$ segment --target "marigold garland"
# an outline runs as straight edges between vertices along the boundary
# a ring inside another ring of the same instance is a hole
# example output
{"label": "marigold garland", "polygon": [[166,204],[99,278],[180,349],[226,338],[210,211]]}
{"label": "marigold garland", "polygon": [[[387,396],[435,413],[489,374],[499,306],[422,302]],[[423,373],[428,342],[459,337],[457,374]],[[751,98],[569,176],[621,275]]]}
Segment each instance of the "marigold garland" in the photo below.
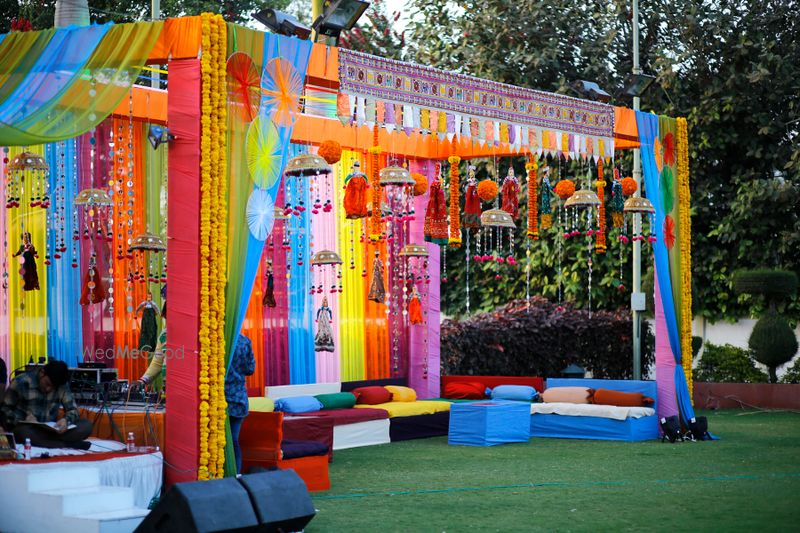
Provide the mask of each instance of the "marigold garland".
{"label": "marigold garland", "polygon": [[622,190],[623,196],[630,196],[634,194],[638,188],[636,181],[630,177],[626,177],[621,180]]}
{"label": "marigold garland", "polygon": [[598,178],[595,184],[597,188],[597,195],[600,202],[599,209],[599,226],[598,230],[595,234],[596,237],[595,250],[597,254],[604,254],[606,251],[606,212],[604,196],[606,181],[604,180],[603,167],[603,160],[602,158],[598,160],[597,167]]}
{"label": "marigold garland", "polygon": [[413,192],[414,196],[420,196],[425,194],[428,190],[428,180],[426,176],[420,173],[412,173],[411,176],[415,181]]}
{"label": "marigold garland", "polygon": [[498,186],[493,180],[489,179],[485,179],[478,183],[477,192],[478,196],[481,200],[485,202],[489,202],[493,201],[496,197],[498,193]]}
{"label": "marigold garland", "polygon": [[368,151],[371,155],[370,184],[372,195],[371,203],[373,207],[370,222],[370,240],[375,243],[382,238],[381,207],[382,200],[381,195],[382,189],[379,183],[379,161],[381,150],[379,143],[379,131],[377,123],[373,129],[373,145]]}
{"label": "marigold garland", "polygon": [[340,161],[342,152],[342,147],[336,140],[326,140],[319,145],[318,152],[319,156],[326,160],[326,162],[332,165]]}
{"label": "marigold garland", "polygon": [[562,200],[566,200],[574,194],[575,190],[575,184],[571,180],[567,179],[562,179],[557,183],[555,188],[555,192]]}
{"label": "marigold garland", "polygon": [[681,284],[682,302],[680,332],[682,357],[682,363],[688,386],[690,400],[693,392],[692,363],[693,356],[691,343],[692,329],[691,253],[691,218],[690,214],[691,200],[689,182],[688,141],[687,122],[685,118],[677,118],[678,189],[679,207],[679,222],[681,265]]}
{"label": "marigold garland", "polygon": [[459,248],[462,242],[461,240],[460,201],[460,189],[459,170],[460,156],[451,156],[447,159],[450,164],[450,200],[449,213],[450,217],[449,244],[451,248]]}
{"label": "marigold garland", "polygon": [[201,204],[200,227],[200,299],[199,354],[200,369],[198,390],[200,394],[199,414],[200,454],[198,462],[198,479],[212,479],[224,476],[224,462],[226,407],[224,392],[225,357],[224,320],[227,250],[226,200],[227,194],[226,125],[227,111],[225,58],[227,31],[226,24],[220,15],[203,14],[201,18],[203,54],[201,60],[202,83],[201,88]]}
{"label": "marigold garland", "polygon": [[538,199],[537,195],[538,181],[537,174],[538,168],[538,164],[534,155],[531,159],[525,166],[527,172],[528,184],[528,217],[527,238],[534,240],[538,240],[539,236],[538,229]]}

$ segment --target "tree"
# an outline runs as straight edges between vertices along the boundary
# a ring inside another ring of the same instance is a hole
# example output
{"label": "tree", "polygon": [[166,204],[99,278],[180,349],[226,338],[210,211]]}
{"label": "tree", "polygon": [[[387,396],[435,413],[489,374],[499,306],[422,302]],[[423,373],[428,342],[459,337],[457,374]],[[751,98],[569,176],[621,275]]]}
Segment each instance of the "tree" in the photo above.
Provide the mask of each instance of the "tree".
{"label": "tree", "polygon": [[[657,84],[643,97],[643,109],[688,118],[692,199],[694,301],[698,302],[697,313],[711,319],[735,318],[759,311],[750,298],[734,296],[729,275],[735,268],[775,264],[792,271],[800,268],[800,145],[797,141],[800,129],[800,6],[796,0],[714,0],[710,2],[678,1],[641,3],[641,68],[658,75]],[[541,90],[567,92],[571,80],[592,79],[613,94],[631,68],[632,26],[628,3],[591,0],[585,2],[522,0],[467,0],[456,5],[448,0],[414,0],[412,20],[408,32],[408,57],[420,63]],[[556,263],[554,240],[533,243],[536,271]],[[519,296],[520,276],[512,283],[495,283],[483,296],[501,302]],[[566,254],[566,272],[577,273],[585,268],[585,256]],[[596,260],[595,275],[606,281],[613,265]],[[463,280],[463,260],[452,263],[448,253],[448,272]],[[800,303],[795,297],[787,306],[787,314],[800,318]],[[568,291],[578,295],[586,290],[576,286],[581,277],[570,275]],[[450,298],[450,286],[444,292],[445,310],[453,313],[453,303],[463,297]],[[553,292],[552,275],[542,287],[544,294]]]}
{"label": "tree", "polygon": [[402,59],[405,46],[405,36],[403,31],[399,33],[394,29],[394,25],[400,18],[400,12],[388,14],[386,6],[381,0],[374,0],[367,10],[361,20],[350,32],[346,32],[341,35],[339,46],[343,48],[355,50],[387,58]]}

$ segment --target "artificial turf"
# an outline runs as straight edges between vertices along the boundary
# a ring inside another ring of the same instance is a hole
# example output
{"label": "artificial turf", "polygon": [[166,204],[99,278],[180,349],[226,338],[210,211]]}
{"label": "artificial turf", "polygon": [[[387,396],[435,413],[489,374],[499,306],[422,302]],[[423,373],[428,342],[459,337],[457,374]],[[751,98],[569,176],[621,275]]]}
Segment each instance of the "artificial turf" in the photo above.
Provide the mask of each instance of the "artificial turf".
{"label": "artificial turf", "polygon": [[445,437],[336,451],[330,469],[332,490],[311,495],[318,512],[305,532],[356,531],[364,532],[569,531],[796,531],[800,529],[800,413],[770,413],[731,410],[697,413],[708,416],[710,431],[721,438],[712,442],[662,443],[658,441],[635,443],[532,438],[529,443],[486,447],[449,446]]}

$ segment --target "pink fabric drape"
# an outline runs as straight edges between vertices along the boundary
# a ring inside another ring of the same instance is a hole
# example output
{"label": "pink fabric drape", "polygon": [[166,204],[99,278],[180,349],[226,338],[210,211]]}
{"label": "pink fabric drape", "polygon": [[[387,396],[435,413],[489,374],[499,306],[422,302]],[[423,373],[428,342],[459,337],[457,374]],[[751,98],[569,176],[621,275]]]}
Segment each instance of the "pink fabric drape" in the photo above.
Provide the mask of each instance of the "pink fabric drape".
{"label": "pink fabric drape", "polygon": [[669,341],[662,299],[657,274],[655,280],[655,343],[656,377],[658,396],[657,401],[659,418],[678,415],[674,374],[676,362],[671,349]]}
{"label": "pink fabric drape", "polygon": [[[334,352],[316,352],[316,381],[321,383],[340,382],[340,334],[338,305],[339,293],[331,293],[331,285],[338,282],[335,268],[327,266],[321,270],[316,267],[311,267],[313,271],[313,283],[318,286],[322,275],[323,292],[319,294],[315,293],[313,314],[315,322],[317,311],[321,306],[323,297],[327,297],[329,307],[333,316],[331,324],[334,340]],[[312,216],[312,228],[314,240],[314,252],[325,250],[337,251],[336,218],[339,213],[340,206],[336,200],[336,175],[332,173],[328,177],[322,176],[316,179],[319,194],[312,195],[311,201],[312,207],[318,198],[323,205],[328,198],[334,207],[330,212],[326,213],[319,209],[319,213]],[[316,336],[317,328],[316,322],[313,329]]]}
{"label": "pink fabric drape", "polygon": [[[440,326],[440,246],[430,243],[424,243],[424,215],[428,200],[428,193],[415,198],[416,219],[411,223],[411,234],[408,242],[425,244],[429,252],[428,267],[431,282],[428,286],[427,300],[422,302],[422,306],[427,306],[427,324],[418,326],[412,326],[410,331],[408,380],[409,386],[415,389],[419,399],[440,397],[440,348],[439,344]],[[411,172],[423,173],[431,183],[435,175],[435,164],[431,161],[412,161],[410,165]],[[424,372],[426,351],[424,341],[427,332],[427,378]]]}
{"label": "pink fabric drape", "polygon": [[172,468],[166,468],[167,484],[196,480],[199,451],[199,397],[198,386],[199,366],[198,359],[200,247],[199,225],[200,197],[200,90],[201,68],[199,60],[170,61],[169,69],[171,74],[168,107],[169,128],[176,138],[169,146],[169,179],[168,183],[169,213],[167,233],[169,244],[167,252],[169,269],[169,278],[167,286],[167,366],[169,389],[166,417],[166,459]]}
{"label": "pink fabric drape", "polygon": [[[8,299],[8,291],[7,287],[8,279],[0,279],[0,359],[4,360],[8,369],[9,376],[13,370],[11,363],[9,339],[9,333],[10,329],[8,312],[9,308]],[[0,248],[0,263],[8,265],[7,233],[6,226],[7,210],[5,206],[6,198],[5,164],[2,159],[7,156],[4,152],[0,151],[0,237],[3,244]]]}
{"label": "pink fabric drape", "polygon": [[[286,273],[286,254],[282,247],[282,243],[285,233],[286,221],[276,220],[273,229],[272,238],[267,241],[262,254],[262,261],[264,265],[268,260],[272,260],[274,285],[275,307],[264,307],[262,316],[263,326],[264,360],[265,384],[269,386],[290,384],[288,340],[288,295]],[[283,206],[285,202],[284,197],[284,189],[283,184],[279,190],[276,200],[276,206]],[[262,268],[263,273],[262,284],[263,292],[267,289],[267,268]]]}

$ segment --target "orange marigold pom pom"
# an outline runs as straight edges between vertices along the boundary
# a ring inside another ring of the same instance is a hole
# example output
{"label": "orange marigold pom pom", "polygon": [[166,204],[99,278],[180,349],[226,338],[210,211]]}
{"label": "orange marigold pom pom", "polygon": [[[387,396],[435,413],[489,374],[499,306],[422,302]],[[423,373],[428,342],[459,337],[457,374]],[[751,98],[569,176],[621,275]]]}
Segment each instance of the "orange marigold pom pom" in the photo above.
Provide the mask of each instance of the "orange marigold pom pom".
{"label": "orange marigold pom pom", "polygon": [[418,173],[412,173],[411,176],[415,181],[414,190],[414,196],[419,196],[423,195],[427,192],[428,188],[428,181],[425,175]]}
{"label": "orange marigold pom pom", "polygon": [[478,185],[477,190],[478,197],[483,201],[488,202],[494,200],[498,193],[498,188],[497,184],[493,181],[489,179],[486,179],[481,181]]}
{"label": "orange marigold pom pom", "polygon": [[342,149],[340,144],[336,141],[332,140],[327,140],[320,144],[318,151],[318,155],[322,157],[330,164],[334,164],[340,161]]}
{"label": "orange marigold pom pom", "polygon": [[556,185],[555,189],[555,193],[563,200],[565,200],[573,195],[575,191],[575,184],[570,180],[560,180]]}
{"label": "orange marigold pom pom", "polygon": [[621,180],[622,190],[624,196],[629,196],[633,195],[636,191],[638,187],[636,182],[632,177],[627,177]]}

